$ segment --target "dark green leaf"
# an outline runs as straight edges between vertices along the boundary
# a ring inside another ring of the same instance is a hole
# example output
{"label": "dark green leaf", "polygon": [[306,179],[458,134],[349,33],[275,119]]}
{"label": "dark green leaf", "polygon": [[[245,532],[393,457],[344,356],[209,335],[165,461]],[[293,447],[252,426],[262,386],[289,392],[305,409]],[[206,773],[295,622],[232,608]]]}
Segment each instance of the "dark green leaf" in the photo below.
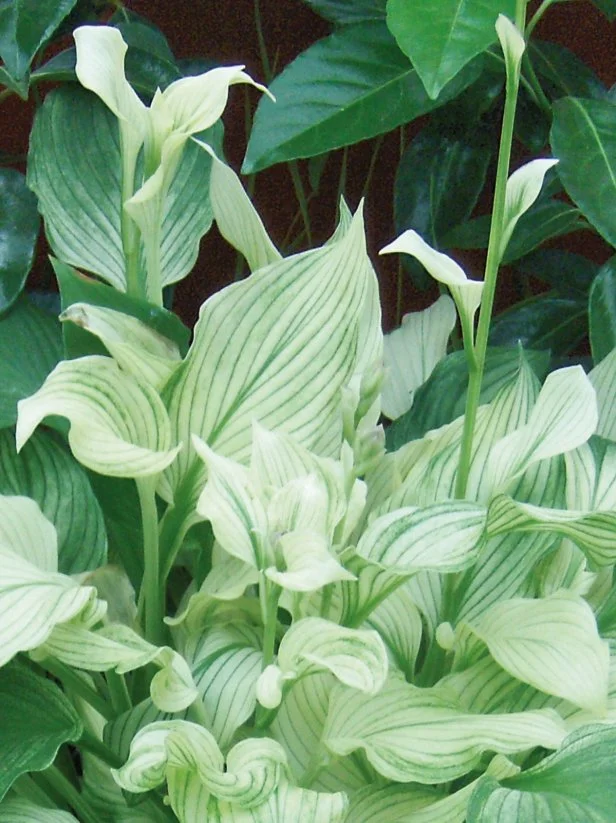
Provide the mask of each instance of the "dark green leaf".
{"label": "dark green leaf", "polygon": [[277,100],[275,104],[266,96],[260,100],[243,167],[244,173],[253,173],[276,163],[293,159],[309,157],[385,133],[426,113],[452,99],[475,80],[480,70],[478,62],[470,66],[446,88],[436,101],[428,97],[416,72],[406,57],[397,47],[383,21],[344,27],[307,49],[274,80],[270,87]]}
{"label": "dark green leaf", "polygon": [[[387,430],[387,441],[389,449],[397,449],[409,441],[423,436],[425,432],[449,423],[464,413],[468,383],[468,366],[464,352],[460,351],[450,354],[437,364],[431,376],[421,388],[417,390],[412,408],[392,424]],[[480,402],[489,403],[501,387],[514,380],[520,366],[520,348],[488,348]],[[524,351],[523,355],[540,378],[547,372],[549,357],[548,352],[536,351]]]}
{"label": "dark green leaf", "polygon": [[0,320],[0,404],[0,428],[5,428],[14,424],[17,418],[17,402],[37,391],[62,356],[62,340],[60,324],[57,319],[33,306],[22,296],[11,309]]}
{"label": "dark green leaf", "polygon": [[597,275],[590,290],[589,301],[589,334],[593,359],[595,364],[601,361],[616,345],[616,257],[612,257],[601,269]]}
{"label": "dark green leaf", "polygon": [[587,296],[593,281],[598,271],[598,265],[583,256],[560,249],[539,249],[529,254],[517,261],[516,266],[517,270],[534,277],[549,285],[561,295],[570,297],[581,296]]}
{"label": "dark green leaf", "polygon": [[614,752],[616,748],[616,727],[594,725],[584,727],[572,733],[557,752],[547,757],[531,769],[503,782],[503,787],[490,778],[482,778],[471,797],[467,812],[467,823],[563,823],[613,823],[616,800],[616,782],[614,778]]}
{"label": "dark green leaf", "polygon": [[555,357],[568,354],[578,345],[585,336],[587,328],[587,307],[585,298],[562,297],[552,292],[536,296],[515,305],[495,318],[492,325],[490,335],[490,344],[497,346],[511,346],[520,343],[524,348],[549,349]]}
{"label": "dark green leaf", "polygon": [[522,86],[519,92],[516,110],[514,136],[533,154],[541,153],[548,143],[551,124],[551,110],[549,114],[538,107],[536,100],[531,96],[526,88]]}
{"label": "dark green leaf", "polygon": [[15,301],[21,292],[33,262],[40,223],[35,195],[26,187],[25,177],[15,169],[0,169],[0,313],[9,308]]}
{"label": "dark green leaf", "polygon": [[578,209],[562,201],[540,199],[521,217],[515,228],[505,252],[503,260],[505,264],[510,263],[529,253],[550,239],[567,234],[586,225],[580,218],[580,214]]}
{"label": "dark green leaf", "polygon": [[59,688],[50,681],[39,676],[21,662],[14,661],[0,669],[0,746],[2,754],[2,766],[0,770],[0,799],[2,799],[16,779],[27,772],[41,771],[52,764],[61,745],[79,739],[83,730],[81,721],[75,710]]}
{"label": "dark green leaf", "polygon": [[[72,303],[82,302],[114,309],[137,318],[164,336],[174,341],[179,347],[183,355],[187,352],[191,332],[176,315],[160,307],[132,297],[98,281],[81,274],[62,262],[52,259],[52,263],[56,274],[61,295],[62,310],[66,310]],[[92,354],[108,354],[107,350],[95,336],[72,323],[64,323],[63,333],[66,355],[72,358]]]}
{"label": "dark green leaf", "polygon": [[27,74],[32,60],[42,45],[47,41],[76,4],[77,0],[0,0],[0,55],[8,72],[16,81],[24,78]]}
{"label": "dark green leaf", "polygon": [[463,3],[458,0],[387,0],[387,24],[402,51],[410,58],[431,98],[436,98],[447,83],[451,81],[470,60],[485,50],[497,40],[495,25],[499,12],[515,20],[516,0],[467,0]]}
{"label": "dark green leaf", "polygon": [[386,11],[386,0],[304,0],[304,2],[323,18],[339,25],[385,19]]}
{"label": "dark green leaf", "polygon": [[103,516],[84,470],[73,458],[58,436],[42,430],[36,431],[20,453],[16,455],[14,434],[12,430],[0,430],[0,494],[13,495],[23,495],[34,499],[39,505],[43,513],[55,526],[58,536],[59,570],[66,574],[75,574],[101,567],[106,562],[107,542]]}
{"label": "dark green leaf", "polygon": [[600,10],[601,10],[610,21],[616,17],[616,0],[592,0],[593,4]]}
{"label": "dark green leaf", "polygon": [[531,40],[528,50],[529,56],[536,72],[546,83],[545,90],[551,99],[557,99],[565,96],[595,98],[605,98],[606,89],[590,67],[572,52],[560,45],[543,41]]}
{"label": "dark green leaf", "polygon": [[551,142],[554,155],[559,159],[558,173],[566,190],[583,213],[611,245],[616,245],[616,105],[608,101],[572,98],[565,98],[554,103],[554,119],[551,134]]}
{"label": "dark green leaf", "polygon": [[20,80],[16,80],[8,73],[4,67],[0,66],[0,84],[7,87],[10,90],[16,94],[23,100],[27,100],[29,92],[29,77]]}
{"label": "dark green leaf", "polygon": [[467,249],[471,249],[486,248],[488,244],[491,220],[491,216],[487,214],[472,219],[455,227],[444,239],[444,244],[446,248]]}

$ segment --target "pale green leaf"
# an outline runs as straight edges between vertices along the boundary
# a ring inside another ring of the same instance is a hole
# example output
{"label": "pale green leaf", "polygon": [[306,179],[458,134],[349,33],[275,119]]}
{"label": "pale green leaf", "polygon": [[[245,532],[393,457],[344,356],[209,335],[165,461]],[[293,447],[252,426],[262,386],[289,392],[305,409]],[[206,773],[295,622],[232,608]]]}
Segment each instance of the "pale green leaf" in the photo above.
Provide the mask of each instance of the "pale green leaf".
{"label": "pale green leaf", "polygon": [[400,680],[393,680],[373,698],[337,685],[331,695],[327,722],[323,734],[323,742],[334,754],[345,755],[362,748],[373,767],[386,778],[400,782],[444,783],[463,775],[477,766],[484,751],[510,754],[538,746],[556,749],[565,737],[564,725],[554,712],[548,710],[508,714],[476,715],[464,713],[430,689],[419,689]]}
{"label": "pale green leaf", "polygon": [[612,441],[616,441],[616,416],[612,413],[616,402],[616,348],[614,348],[605,358],[593,368],[589,374],[589,379],[596,392],[598,411],[598,423],[596,429],[596,434]]}
{"label": "pale green leaf", "polygon": [[433,305],[423,311],[404,315],[401,327],[384,336],[384,365],[387,370],[387,374],[382,391],[382,408],[384,415],[394,420],[412,407],[414,391],[426,381],[437,363],[445,356],[449,336],[455,324],[456,316],[453,302],[443,294]]}
{"label": "pale green leaf", "polygon": [[4,800],[0,805],[0,823],[78,823],[77,818],[67,812],[61,811],[56,809],[44,808],[33,803],[23,798],[13,797]]}
{"label": "pale green leaf", "polygon": [[111,358],[92,356],[59,363],[36,394],[19,402],[16,437],[18,451],[25,444],[37,426],[49,415],[62,415],[70,421],[69,443],[74,454],[81,463],[99,473],[119,477],[141,477],[159,473],[175,459],[180,447],[172,448],[171,430],[167,413],[160,397],[150,385],[138,383],[123,372]]}
{"label": "pale green leaf", "polygon": [[504,14],[499,14],[495,26],[498,37],[505,59],[507,73],[509,77],[513,77],[518,74],[522,59],[526,46],[523,34],[513,22]]}
{"label": "pale green leaf", "polygon": [[281,587],[291,591],[302,592],[316,591],[326,585],[339,581],[355,579],[353,573],[344,568],[329,549],[329,542],[323,535],[306,529],[281,534],[277,541],[278,550],[282,553],[284,571],[279,571],[275,566],[269,567],[264,571],[267,577]]}
{"label": "pale green leaf", "polygon": [[264,804],[247,810],[221,803],[211,810],[219,815],[218,819],[230,823],[287,823],[287,821],[301,821],[301,823],[346,823],[346,811],[348,802],[345,794],[341,792],[329,793],[319,792],[297,787],[285,780],[281,780],[276,789]]}
{"label": "pale green leaf", "polygon": [[410,681],[413,677],[415,664],[422,640],[423,628],[420,610],[412,596],[408,585],[404,585],[394,591],[379,604],[375,610],[371,612],[365,624],[377,631],[384,642],[393,661]]}
{"label": "pale green leaf", "polygon": [[498,603],[491,607],[472,628],[487,646],[494,659],[510,674],[542,691],[567,700],[600,716],[605,712],[608,691],[609,649],[608,642],[600,639],[592,609],[582,598],[569,592],[562,591],[542,599],[519,598]]}
{"label": "pale green leaf", "polygon": [[529,162],[517,169],[507,180],[505,200],[505,208],[501,240],[500,255],[504,257],[509,241],[520,218],[533,204],[539,196],[546,173],[559,161],[552,159],[538,159]]}
{"label": "pale green leaf", "polygon": [[101,340],[121,368],[138,379],[160,390],[178,365],[181,359],[177,345],[136,318],[110,308],[79,303],[74,303],[59,316],[62,321],[69,321],[93,334]]}

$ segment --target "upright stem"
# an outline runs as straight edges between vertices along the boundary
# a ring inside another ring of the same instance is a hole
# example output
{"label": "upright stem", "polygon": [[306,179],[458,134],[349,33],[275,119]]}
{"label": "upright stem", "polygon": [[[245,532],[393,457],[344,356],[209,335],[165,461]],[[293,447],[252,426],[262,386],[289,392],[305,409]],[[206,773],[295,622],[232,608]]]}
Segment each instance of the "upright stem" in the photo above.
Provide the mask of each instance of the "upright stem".
{"label": "upright stem", "polygon": [[79,817],[81,823],[99,823],[99,818],[90,805],[84,798],[74,785],[68,780],[56,766],[52,766],[40,773],[43,782],[48,784],[56,793],[60,795]]}
{"label": "upright stem", "polygon": [[144,575],[142,584],[145,607],[145,635],[147,640],[156,645],[162,645],[163,631],[163,593],[160,578],[159,545],[158,517],[155,498],[155,492],[157,476],[152,477],[138,478],[136,483],[139,495],[143,526],[144,554]]}
{"label": "upright stem", "polygon": [[49,657],[40,663],[43,668],[54,676],[58,678],[66,690],[78,696],[86,702],[107,720],[113,719],[115,716],[113,709],[105,699],[75,671],[65,664]]}
{"label": "upright stem", "polygon": [[[493,208],[484,279],[484,284],[476,338],[473,348],[473,357],[468,357],[469,381],[466,403],[464,424],[455,490],[455,496],[460,499],[465,497],[471,460],[474,430],[485,364],[490,325],[497,281],[498,270],[502,256],[501,244],[505,209],[506,187],[508,176],[520,74],[519,65],[514,72],[507,72],[506,94],[497,168]],[[524,0],[518,0],[517,24],[523,31],[523,20]],[[465,350],[469,346],[465,338]]]}
{"label": "upright stem", "polygon": [[312,235],[308,207],[308,203],[299,171],[298,165],[296,161],[288,161],[288,166],[291,176],[296,196],[304,225],[304,229],[309,247],[312,245]]}
{"label": "upright stem", "polygon": [[143,289],[140,277],[140,230],[123,206],[134,194],[135,180],[136,156],[133,151],[128,151],[128,140],[123,139],[121,130],[121,146],[122,166],[121,173],[122,177],[121,184],[121,235],[125,264],[125,272],[127,293],[133,297],[144,298]]}

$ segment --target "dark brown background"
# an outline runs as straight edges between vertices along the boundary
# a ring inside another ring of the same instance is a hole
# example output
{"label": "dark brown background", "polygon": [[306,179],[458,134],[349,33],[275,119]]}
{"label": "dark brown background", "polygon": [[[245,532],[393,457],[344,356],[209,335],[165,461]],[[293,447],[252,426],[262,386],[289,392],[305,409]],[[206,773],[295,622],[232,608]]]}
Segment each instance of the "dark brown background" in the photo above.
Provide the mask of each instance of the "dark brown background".
{"label": "dark brown background", "polygon": [[[263,79],[254,20],[254,0],[238,0],[216,3],[212,0],[127,0],[126,5],[162,28],[177,58],[204,57],[224,63],[245,63],[249,72],[257,79]],[[534,36],[561,43],[571,49],[591,67],[608,87],[616,81],[615,27],[589,2],[568,2],[552,6]],[[397,262],[392,258],[377,258],[376,251],[393,238],[392,207],[392,187],[399,151],[399,136],[397,132],[383,141],[365,208],[369,248],[380,277],[386,327],[392,325],[396,311]],[[284,66],[314,41],[329,32],[329,26],[299,0],[261,0],[261,14],[265,39],[270,58],[278,68]],[[194,322],[200,303],[215,290],[234,278],[235,256],[213,230],[203,241],[197,270],[177,287],[176,306],[186,322]],[[285,166],[278,166],[258,174],[254,199],[274,240],[280,243],[298,209],[289,174]],[[333,229],[336,211],[336,193],[340,155],[329,158],[324,174],[321,195],[310,206],[317,241],[323,240]],[[244,120],[245,92],[238,86],[231,91],[231,100],[224,117],[226,131],[225,152],[233,166],[239,170],[246,143]],[[20,101],[8,101],[4,107],[4,150],[18,153],[24,150],[31,113]],[[355,207],[362,191],[371,155],[371,145],[360,144],[349,151],[349,176],[345,194],[351,207]],[[567,239],[565,245],[603,262],[611,252],[601,241],[587,233],[579,233]],[[409,311],[426,305],[431,296],[419,294],[405,277],[401,309]],[[499,305],[505,305],[511,298],[512,290],[506,276],[500,288]],[[480,275],[481,259],[460,255],[461,261]],[[250,100],[253,105],[258,101],[258,92],[250,90]]]}

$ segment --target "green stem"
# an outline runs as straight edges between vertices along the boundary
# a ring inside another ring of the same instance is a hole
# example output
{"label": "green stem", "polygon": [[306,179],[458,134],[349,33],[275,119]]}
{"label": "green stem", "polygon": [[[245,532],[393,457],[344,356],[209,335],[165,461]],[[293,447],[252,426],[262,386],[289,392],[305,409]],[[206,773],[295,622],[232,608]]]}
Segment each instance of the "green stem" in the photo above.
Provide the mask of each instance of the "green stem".
{"label": "green stem", "polygon": [[261,15],[259,0],[254,0],[253,9],[254,7],[254,17],[260,58],[265,78],[266,84],[270,84],[272,77],[272,71],[264,36]]}
{"label": "green stem", "polygon": [[71,692],[81,698],[91,706],[103,717],[107,720],[111,720],[116,716],[112,706],[91,686],[76,672],[65,664],[59,661],[50,658],[41,662],[41,666],[61,682],[67,692]]}
{"label": "green stem", "polygon": [[[262,671],[273,662],[275,651],[275,645],[277,626],[277,614],[280,591],[279,587],[269,581],[262,573],[259,585],[259,597],[261,609],[261,615],[264,628],[262,660]],[[255,727],[263,728],[267,717],[270,718],[270,710],[258,704],[255,714]]]}
{"label": "green stem", "polygon": [[145,636],[147,640],[155,645],[163,645],[163,591],[160,578],[159,545],[158,517],[155,498],[155,492],[157,476],[136,479],[136,483],[139,495],[143,526],[144,554],[144,575],[142,583],[145,613]]}
{"label": "green stem", "polygon": [[368,170],[362,191],[361,198],[364,199],[367,195],[368,191],[374,172],[379,152],[384,140],[384,135],[381,135],[376,138],[370,161]]}
{"label": "green stem", "polygon": [[56,792],[60,795],[73,810],[79,818],[82,823],[100,823],[98,816],[76,787],[66,778],[58,768],[53,765],[40,774],[44,783],[46,783]]}
{"label": "green stem", "polygon": [[295,161],[288,161],[288,166],[299,207],[302,217],[307,241],[309,246],[312,246],[312,235],[307,201],[297,162]]}
{"label": "green stem", "polygon": [[523,57],[523,67],[537,104],[545,113],[551,117],[552,113],[552,105],[544,92],[531,62],[526,52]]}
{"label": "green stem", "polygon": [[47,793],[44,790],[29,774],[22,774],[10,787],[18,796],[44,807],[54,806],[54,804]]}
{"label": "green stem", "polygon": [[112,704],[117,715],[123,714],[132,708],[132,703],[124,675],[118,673],[113,670],[106,671],[106,680]]}
{"label": "green stem", "polygon": [[525,35],[527,42],[536,26],[550,7],[559,0],[543,0],[543,1],[532,16],[525,30]]}
{"label": "green stem", "polygon": [[93,734],[85,729],[78,743],[80,748],[95,756],[106,764],[112,768],[119,768],[123,765],[124,760]]}
{"label": "green stem", "polygon": [[[484,279],[484,285],[473,357],[468,356],[469,382],[466,403],[464,424],[455,489],[455,497],[461,500],[465,497],[471,462],[474,430],[485,364],[489,332],[501,255],[501,243],[505,210],[506,185],[508,177],[514,126],[520,72],[518,66],[516,70],[507,74],[506,95],[498,159],[492,216]],[[468,354],[467,338],[469,334],[467,327],[464,344]],[[524,5],[524,0],[518,0],[518,20],[520,7]]]}
{"label": "green stem", "polygon": [[126,151],[125,142],[121,137],[122,170],[121,175],[122,179],[121,186],[121,233],[122,245],[125,262],[125,271],[127,294],[137,298],[145,298],[140,277],[140,232],[137,225],[124,208],[124,204],[133,196],[135,189],[135,179],[136,157]]}

